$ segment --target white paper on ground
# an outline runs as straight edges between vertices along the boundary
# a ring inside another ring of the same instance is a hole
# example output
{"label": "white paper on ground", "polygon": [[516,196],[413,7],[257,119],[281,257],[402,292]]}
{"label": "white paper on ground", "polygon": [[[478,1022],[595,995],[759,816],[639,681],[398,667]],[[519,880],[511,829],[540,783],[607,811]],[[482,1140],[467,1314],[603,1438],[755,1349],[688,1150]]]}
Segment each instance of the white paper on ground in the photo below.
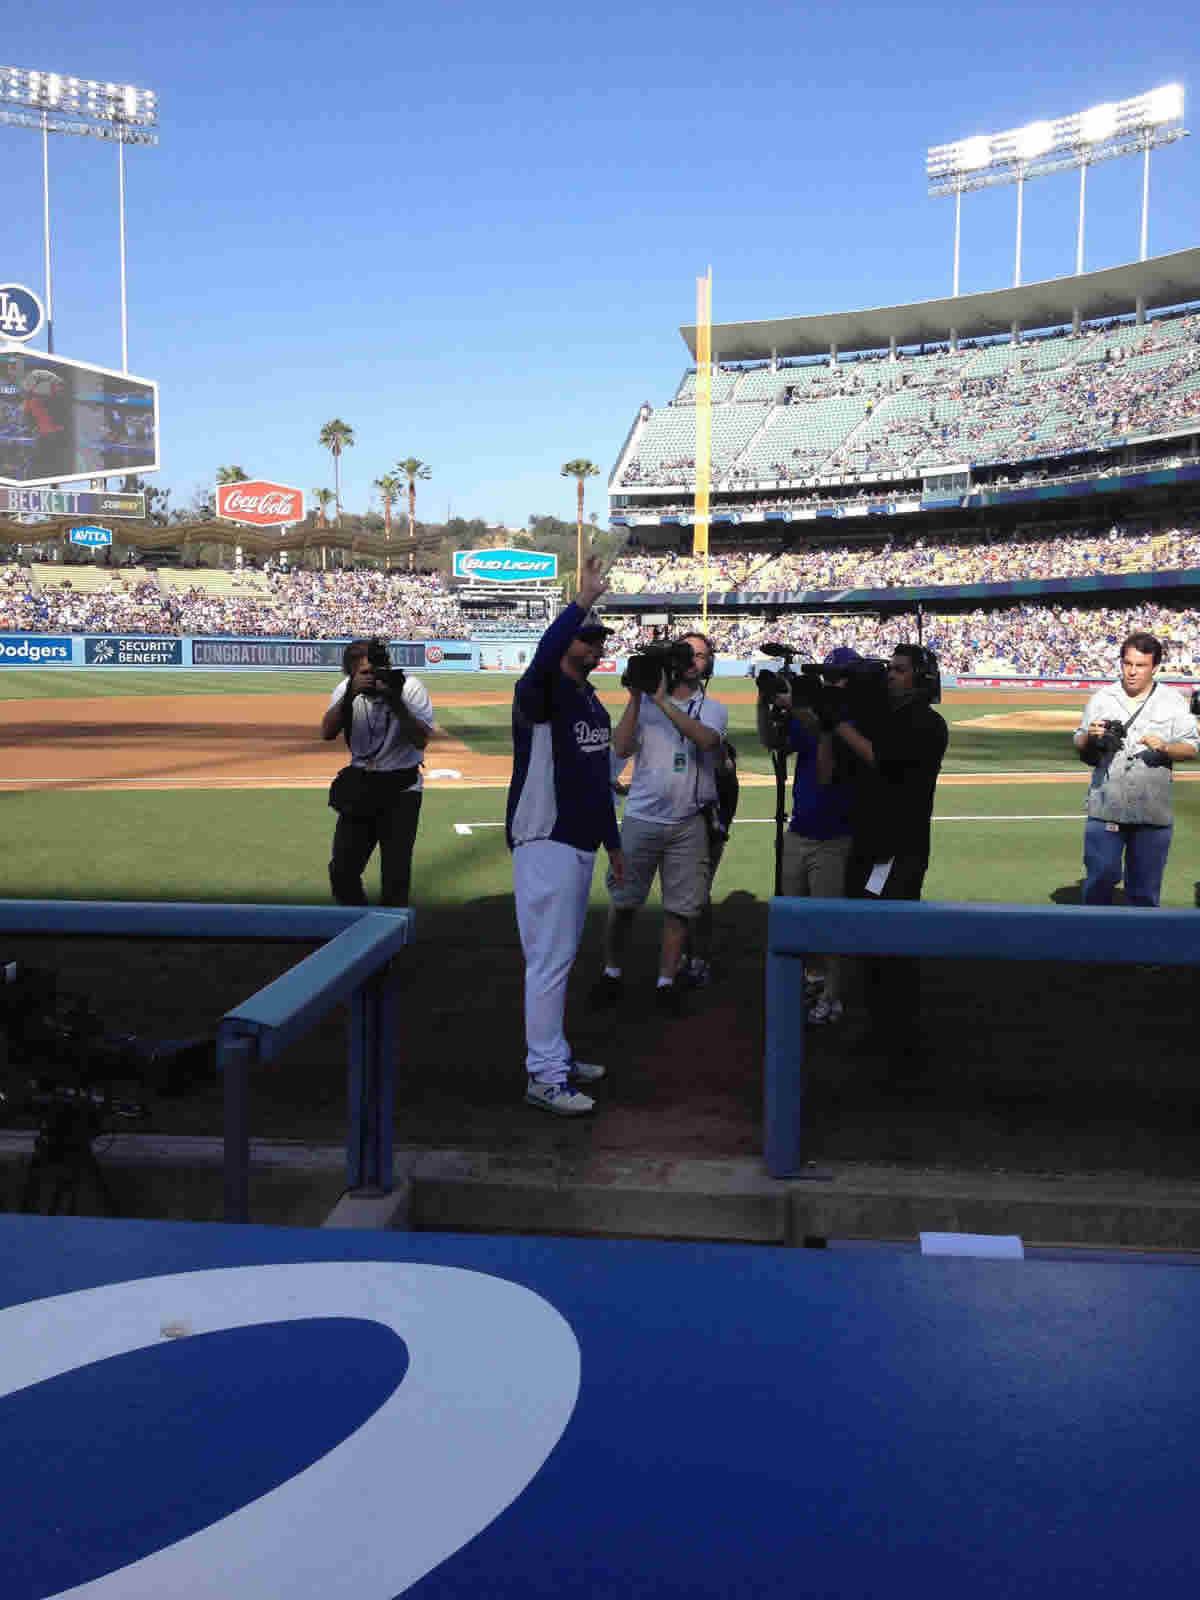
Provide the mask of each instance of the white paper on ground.
{"label": "white paper on ground", "polygon": [[867,893],[877,896],[881,895],[894,862],[894,857],[885,862],[876,863],[866,881],[865,888]]}
{"label": "white paper on ground", "polygon": [[968,1256],[1001,1259],[1024,1259],[1023,1242],[1019,1236],[1000,1236],[946,1232],[920,1232],[921,1254],[931,1256]]}

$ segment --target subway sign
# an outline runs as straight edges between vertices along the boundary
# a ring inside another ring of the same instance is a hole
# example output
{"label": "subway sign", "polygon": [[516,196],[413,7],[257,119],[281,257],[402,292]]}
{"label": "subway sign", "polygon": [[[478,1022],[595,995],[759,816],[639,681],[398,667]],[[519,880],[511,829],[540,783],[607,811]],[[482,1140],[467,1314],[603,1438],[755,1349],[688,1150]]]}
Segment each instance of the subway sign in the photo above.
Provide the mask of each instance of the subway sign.
{"label": "subway sign", "polygon": [[480,580],[510,584],[515,583],[554,580],[558,574],[558,558],[555,554],[513,549],[488,549],[482,550],[454,552],[452,572],[454,578]]}

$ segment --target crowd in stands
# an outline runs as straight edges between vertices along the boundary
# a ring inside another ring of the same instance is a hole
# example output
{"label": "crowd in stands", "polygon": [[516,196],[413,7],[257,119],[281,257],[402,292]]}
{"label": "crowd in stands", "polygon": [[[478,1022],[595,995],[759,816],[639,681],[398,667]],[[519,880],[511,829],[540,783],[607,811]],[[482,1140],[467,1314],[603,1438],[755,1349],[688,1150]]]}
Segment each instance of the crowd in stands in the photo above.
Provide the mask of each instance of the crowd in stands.
{"label": "crowd in stands", "polygon": [[[464,612],[441,577],[369,570],[282,571],[241,575],[65,567],[35,569],[0,564],[0,631],[181,634],[340,638],[378,634],[393,638],[457,638],[488,630],[489,619]],[[950,546],[914,541],[868,546],[813,546],[778,554],[723,550],[711,556],[710,590],[751,592],[973,583],[1200,567],[1200,528],[1188,524],[1164,529],[1114,526],[1052,537],[979,539]],[[940,651],[948,671],[1004,670],[1047,675],[1106,672],[1131,617],[1165,639],[1169,666],[1200,671],[1200,611],[1138,602],[1133,613],[1122,607],[1098,609],[1029,604],[926,617],[926,641]],[[721,651],[746,659],[767,639],[792,643],[805,659],[818,659],[836,644],[850,644],[864,654],[888,653],[907,625],[868,617],[817,618],[797,615],[775,623],[759,618],[710,618],[710,628]],[[691,556],[631,552],[614,566],[606,610],[618,627],[608,646],[612,655],[628,653],[653,635],[635,619],[621,614],[621,595],[633,592],[696,592],[702,585],[702,564]],[[502,632],[512,632],[514,619],[506,615],[489,621]]]}
{"label": "crowd in stands", "polygon": [[[986,347],[948,349],[876,361],[850,359],[780,368],[748,367],[722,383],[713,414],[713,475],[728,485],[857,474],[879,479],[913,477],[944,463],[1013,463],[1100,447],[1115,440],[1200,424],[1200,313],[1137,324],[1119,324]],[[696,394],[690,374],[669,406],[648,414],[621,472],[621,487],[685,485],[695,473],[693,456],[680,448]]]}
{"label": "crowd in stands", "polygon": [[[1186,676],[1200,675],[1200,610],[1141,602],[1134,607],[1086,608],[1039,605],[1024,605],[947,615],[925,614],[923,642],[938,652],[943,670],[956,673],[1013,674],[1056,676],[1114,676],[1120,643],[1133,627],[1151,631],[1165,643],[1165,669]],[[820,661],[835,646],[850,646],[865,656],[887,657],[898,642],[915,641],[915,623],[907,616],[883,619],[872,616],[814,617],[797,614],[775,621],[710,617],[706,631],[720,653],[746,661],[768,640],[788,644],[797,650],[797,661]],[[651,641],[657,632],[626,618],[607,644],[614,655],[624,655]]]}
{"label": "crowd in stands", "polygon": [[[745,589],[750,592],[1003,582],[1200,567],[1200,528],[1189,525],[1158,530],[1131,530],[1115,523],[1104,531],[1088,530],[1042,538],[1008,536],[951,544],[898,540],[879,545],[811,545],[780,554],[713,553],[710,557],[709,591]],[[623,555],[613,569],[610,582],[614,593],[696,592],[703,588],[703,560],[690,555],[636,553]]]}

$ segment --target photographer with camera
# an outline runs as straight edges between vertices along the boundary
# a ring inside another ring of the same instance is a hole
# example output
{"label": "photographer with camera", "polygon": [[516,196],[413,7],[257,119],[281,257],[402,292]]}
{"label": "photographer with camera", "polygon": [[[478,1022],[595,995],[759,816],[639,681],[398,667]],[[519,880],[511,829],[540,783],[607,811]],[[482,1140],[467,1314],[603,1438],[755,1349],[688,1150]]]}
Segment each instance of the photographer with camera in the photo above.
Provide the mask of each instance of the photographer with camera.
{"label": "photographer with camera", "polygon": [[1173,829],[1172,772],[1174,762],[1194,759],[1200,746],[1196,721],[1180,693],[1153,679],[1162,658],[1162,643],[1150,633],[1132,632],[1121,645],[1119,681],[1091,695],[1073,739],[1081,760],[1093,768],[1085,823],[1083,904],[1108,906],[1123,872],[1127,904],[1157,907]]}
{"label": "photographer with camera", "polygon": [[626,875],[622,884],[609,874],[610,907],[605,938],[605,968],[591,992],[594,1006],[616,1005],[623,990],[623,958],[635,912],[646,900],[656,873],[661,877],[664,915],[655,1003],[670,1013],[678,1010],[681,987],[676,985],[689,924],[705,907],[711,875],[711,832],[718,831],[716,761],[728,724],[728,709],[707,697],[706,686],[713,667],[712,645],[704,635],[690,632],[668,646],[650,646],[631,657],[622,682],[630,698],[612,739],[617,758],[636,757],[621,830]]}
{"label": "photographer with camera", "polygon": [[[837,647],[825,657],[821,679],[799,679],[787,669],[780,673],[763,672],[757,712],[759,737],[768,750],[796,754],[791,817],[781,843],[780,893],[789,897],[841,898],[846,893],[846,871],[851,845],[851,817],[858,762],[843,739],[835,742],[833,729],[837,721],[855,722],[843,700],[850,686],[850,676],[835,669],[861,665],[862,658],[850,647]],[[840,957],[829,955],[821,968],[812,962],[808,1021],[819,1026],[837,1023],[843,1016]]]}
{"label": "photographer with camera", "polygon": [[344,736],[351,762],[339,772],[330,788],[329,804],[338,814],[329,869],[332,894],[339,904],[364,906],[368,901],[361,876],[377,844],[380,852],[382,906],[409,905],[412,857],[421,803],[421,761],[435,722],[431,698],[421,681],[391,666],[386,641],[374,638],[354,640],[343,651],[343,679],[336,687],[321,722],[321,737],[328,741]]}

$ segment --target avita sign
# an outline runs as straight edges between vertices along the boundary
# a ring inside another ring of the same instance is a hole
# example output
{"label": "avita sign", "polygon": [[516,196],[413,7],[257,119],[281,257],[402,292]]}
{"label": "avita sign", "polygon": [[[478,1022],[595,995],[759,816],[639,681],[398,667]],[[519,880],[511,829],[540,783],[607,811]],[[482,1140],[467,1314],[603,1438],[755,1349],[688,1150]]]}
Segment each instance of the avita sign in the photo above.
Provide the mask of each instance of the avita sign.
{"label": "avita sign", "polygon": [[216,513],[219,518],[258,527],[280,527],[299,522],[304,518],[304,494],[302,489],[262,480],[217,485],[215,494]]}

